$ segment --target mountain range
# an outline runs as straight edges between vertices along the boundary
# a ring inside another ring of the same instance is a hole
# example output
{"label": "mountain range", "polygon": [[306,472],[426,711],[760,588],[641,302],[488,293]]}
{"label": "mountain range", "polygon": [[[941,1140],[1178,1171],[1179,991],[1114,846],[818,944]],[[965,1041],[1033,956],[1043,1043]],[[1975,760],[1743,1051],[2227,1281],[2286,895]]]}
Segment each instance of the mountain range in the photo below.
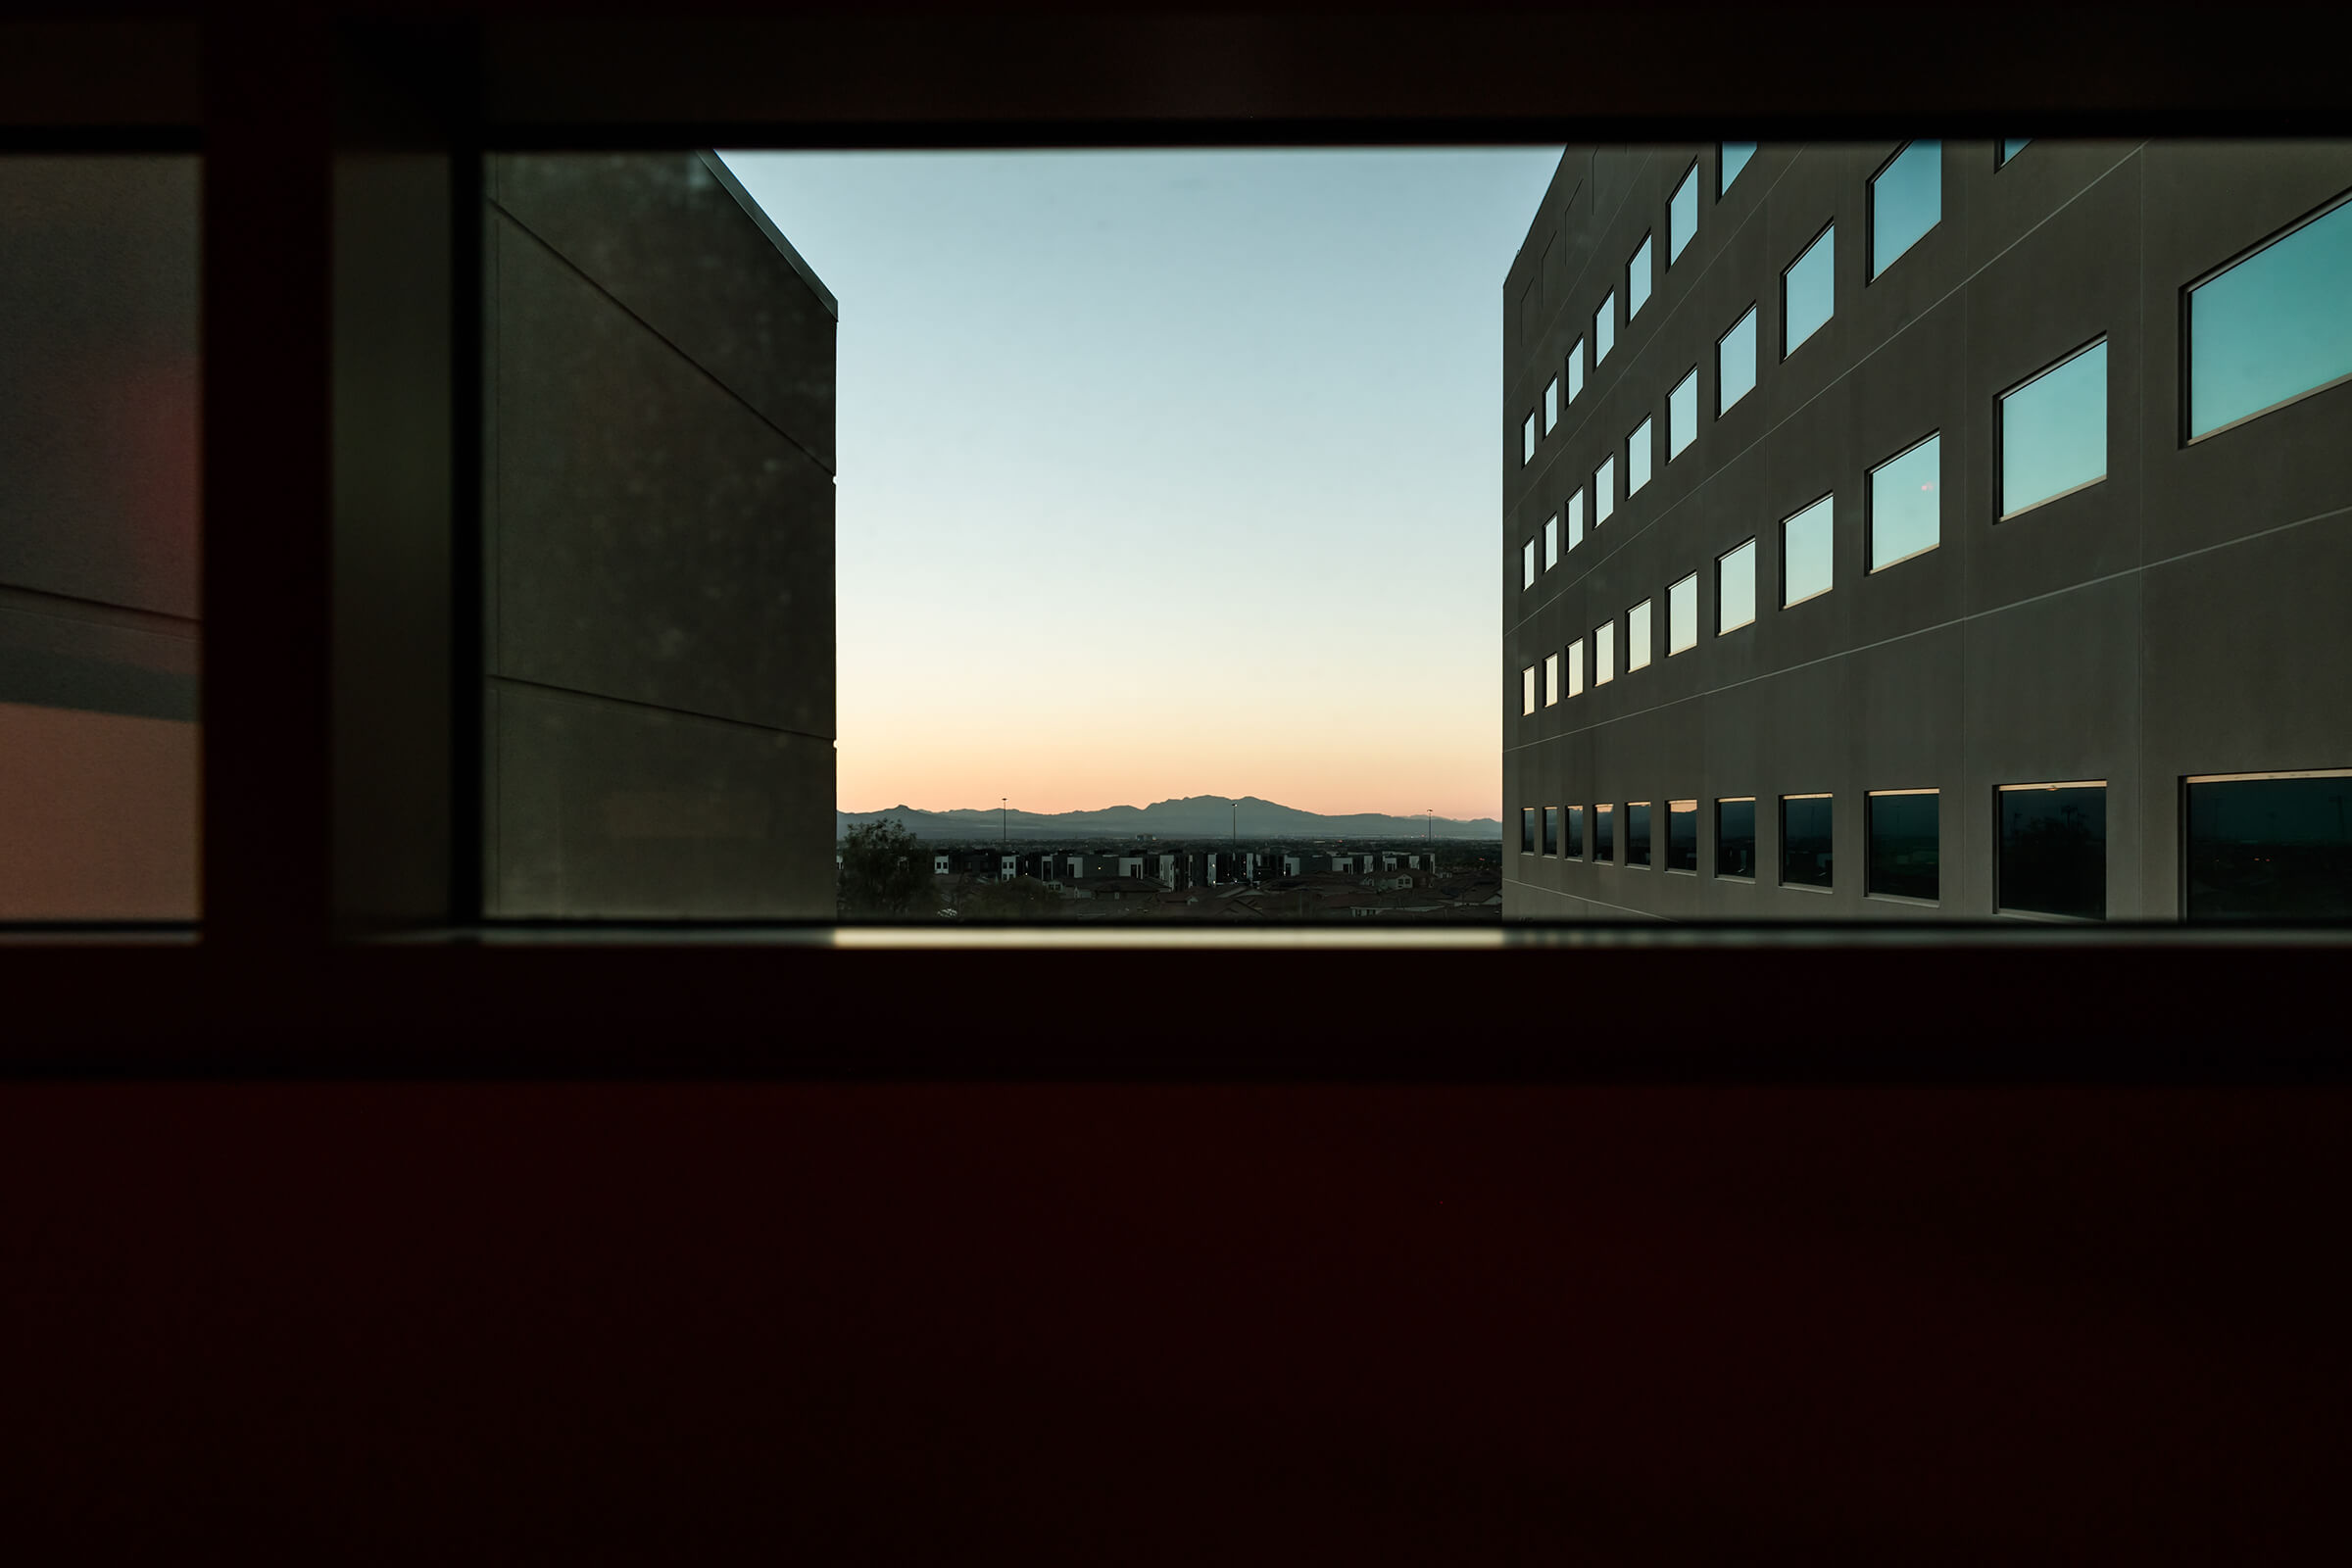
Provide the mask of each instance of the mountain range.
{"label": "mountain range", "polygon": [[[1002,832],[1030,841],[1051,837],[1223,839],[1237,832],[1248,838],[1419,838],[1425,836],[1499,840],[1502,825],[1494,818],[1467,820],[1369,813],[1327,816],[1252,797],[1200,796],[1157,802],[1144,807],[1124,806],[1053,813],[1009,810],[1003,815]],[[933,811],[902,806],[877,810],[837,812],[837,838],[855,826],[881,820],[898,821],[919,838],[969,840],[995,838],[1000,832],[1000,812],[980,808]]]}

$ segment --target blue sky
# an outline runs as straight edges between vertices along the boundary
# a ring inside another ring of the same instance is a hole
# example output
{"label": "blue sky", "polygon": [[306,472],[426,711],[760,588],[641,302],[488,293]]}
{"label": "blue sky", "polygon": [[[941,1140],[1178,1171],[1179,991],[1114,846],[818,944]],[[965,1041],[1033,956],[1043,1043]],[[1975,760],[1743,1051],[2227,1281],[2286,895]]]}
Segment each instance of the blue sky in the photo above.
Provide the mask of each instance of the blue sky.
{"label": "blue sky", "polygon": [[1014,806],[1054,811],[1200,794],[1258,795],[1313,810],[1495,815],[1499,806],[1498,579],[1501,282],[1560,155],[1550,148],[1408,151],[726,154],[726,162],[841,301],[838,420],[839,797],[844,808]]}

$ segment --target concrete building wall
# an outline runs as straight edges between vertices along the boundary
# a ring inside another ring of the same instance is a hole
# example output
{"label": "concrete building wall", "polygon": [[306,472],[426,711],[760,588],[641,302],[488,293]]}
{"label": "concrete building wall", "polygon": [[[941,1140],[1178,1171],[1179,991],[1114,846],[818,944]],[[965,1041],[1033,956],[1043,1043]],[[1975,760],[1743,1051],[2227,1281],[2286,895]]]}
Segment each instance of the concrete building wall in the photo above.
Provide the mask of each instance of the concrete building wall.
{"label": "concrete building wall", "polygon": [[833,300],[709,158],[689,154],[494,156],[486,169],[485,495],[485,880],[487,912],[502,916],[684,915],[830,918],[834,908]]}
{"label": "concrete building wall", "polygon": [[[2003,166],[1987,141],[1942,143],[1942,220],[1876,280],[1868,279],[1870,180],[1902,144],[1765,145],[1721,196],[1717,147],[1569,148],[1504,286],[1501,578],[1507,918],[1962,919],[1993,914],[1997,786],[2055,780],[2106,780],[2108,917],[2172,919],[2180,913],[2180,780],[2200,773],[2352,767],[2352,385],[2338,385],[2192,444],[2182,436],[2182,291],[2212,270],[2352,188],[2352,145],[2034,142]],[[2108,461],[2105,480],[1998,522],[1996,409],[2002,392],[2099,335],[2107,341]],[[1941,891],[1932,908],[1864,895],[1864,793],[1901,787],[1941,792]],[[1902,564],[1864,572],[1866,471],[1932,431],[1940,432],[1939,547]],[[1518,853],[1520,807],[1654,801],[1660,857],[1649,869]],[[1523,590],[1522,548],[1613,449],[1647,416],[1655,419],[1654,478]],[[1834,792],[1836,885],[1828,892],[1778,886],[1778,796]],[[1522,423],[1610,290],[1619,296],[1617,344],[1523,466]],[[1780,609],[1781,520],[1834,491],[1835,583],[1825,596]],[[1621,644],[1617,679],[1523,715],[1520,672],[1613,621]],[[1782,271],[1835,221],[1835,316],[1784,362]],[[1713,875],[1713,801],[1755,797],[1757,876],[1751,883]],[[1762,348],[1756,389],[1718,417],[1717,340],[1754,304]],[[1757,543],[1755,623],[1717,637],[1716,558],[1750,537]],[[1662,869],[1668,800],[1701,802],[1699,873]],[[1697,648],[1667,657],[1667,589],[1690,571],[1700,574]],[[1700,387],[1696,444],[1667,461],[1666,399],[1693,366]],[[1693,161],[1701,183],[1695,238],[1667,265],[1667,202]],[[1656,235],[1655,295],[1625,321],[1626,266],[1645,232]],[[1650,666],[1625,670],[1628,610],[1652,601]]]}

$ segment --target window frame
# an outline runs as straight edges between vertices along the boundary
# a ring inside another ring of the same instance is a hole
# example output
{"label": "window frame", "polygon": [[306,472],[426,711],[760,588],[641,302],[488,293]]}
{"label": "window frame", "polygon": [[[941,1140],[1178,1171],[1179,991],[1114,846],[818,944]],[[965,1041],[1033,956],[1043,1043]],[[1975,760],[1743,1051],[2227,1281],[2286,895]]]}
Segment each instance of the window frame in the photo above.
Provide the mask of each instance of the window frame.
{"label": "window frame", "polygon": [[2257,256],[2352,204],[2352,187],[2347,189],[2180,286],[2178,302],[2177,447],[2180,450],[2206,442],[2305,400],[2352,384],[2352,370],[2198,434],[2192,433],[2193,293]]}
{"label": "window frame", "polygon": [[[1686,653],[1693,652],[1700,646],[1701,638],[1697,629],[1703,614],[1699,584],[1699,574],[1694,570],[1669,584],[1666,593],[1668,601],[1667,631],[1667,659]],[[1693,636],[1691,641],[1677,647],[1674,642],[1673,617],[1673,592],[1686,584],[1690,586]]]}
{"label": "window frame", "polygon": [[[1728,404],[1723,401],[1725,381],[1722,371],[1725,363],[1724,348],[1730,337],[1759,318],[1760,301],[1751,303],[1716,340],[1718,367],[1717,382],[1718,407],[1715,418],[1720,420],[1757,391],[1761,382],[1761,364],[1754,366],[1744,387],[1738,397]],[[1760,341],[1754,351],[1760,363]]]}
{"label": "window frame", "polygon": [[[1669,191],[1663,226],[1668,235],[1665,266],[1669,274],[1681,256],[1695,239],[1700,223],[1701,205],[1695,185],[1701,160],[1693,156],[1681,178]],[[1675,243],[1676,236],[1675,206],[1687,189],[1691,192],[1691,215],[1690,232],[1683,237],[1681,245]]]}
{"label": "window frame", "polygon": [[2111,854],[2103,820],[2100,844],[2101,874],[2101,913],[2095,917],[2011,906],[2003,899],[2007,843],[2002,810],[2006,796],[2072,789],[2098,789],[2104,797],[2112,788],[2110,779],[2095,779],[1994,784],[1993,789],[1993,819],[1991,825],[1992,865],[1991,870],[1993,913],[1998,918],[2089,925],[2101,924],[2107,920],[2113,872]]}
{"label": "window frame", "polygon": [[[1833,894],[1837,888],[1837,827],[1836,793],[1831,791],[1784,793],[1777,798],[1776,816],[1776,887],[1817,894]],[[1788,806],[1790,801],[1829,801],[1831,816],[1831,880],[1827,883],[1791,882],[1788,875]]]}
{"label": "window frame", "polygon": [[[1701,421],[1696,412],[1696,399],[1699,392],[1699,367],[1694,365],[1668,391],[1666,406],[1667,422],[1666,463],[1669,466],[1682,455],[1695,446]],[[1690,390],[1690,419],[1691,428],[1687,438],[1678,445],[1675,439],[1678,427],[1675,413],[1675,400],[1687,386]]]}
{"label": "window frame", "polygon": [[1723,577],[1724,564],[1742,550],[1760,554],[1758,536],[1751,536],[1745,540],[1719,554],[1715,559],[1717,576],[1718,627],[1715,637],[1719,638],[1756,625],[1760,614],[1755,594],[1755,561],[1752,554],[1749,564],[1748,615],[1741,621],[1726,623],[1723,617],[1726,612]]}
{"label": "window frame", "polygon": [[[1625,282],[1626,321],[1629,326],[1655,295],[1657,267],[1653,231],[1646,231],[1626,262]],[[1642,287],[1639,301],[1635,298],[1636,268],[1646,252],[1650,264],[1641,271]]]}
{"label": "window frame", "polygon": [[[1712,869],[1708,879],[1754,885],[1759,882],[1753,867],[1758,863],[1757,848],[1756,796],[1719,797],[1714,799]],[[1724,842],[1723,829],[1723,808],[1727,806],[1746,805],[1749,808],[1748,849],[1751,870],[1744,875],[1723,870]]]}
{"label": "window frame", "polygon": [[1649,484],[1654,476],[1655,461],[1655,445],[1654,415],[1646,413],[1628,434],[1625,446],[1627,483],[1625,493],[1628,500]]}
{"label": "window frame", "polygon": [[[1942,881],[1940,787],[1906,787],[1900,788],[1868,790],[1864,791],[1863,895],[1866,900],[1885,901],[1915,906],[1942,907],[1943,901],[1941,897]],[[1875,887],[1875,801],[1914,797],[1935,797],[1937,802],[1937,898],[1924,899],[1914,895],[1881,891]]]}
{"label": "window frame", "polygon": [[[1938,427],[1876,464],[1865,466],[1863,481],[1863,556],[1866,578],[1940,549],[1944,486],[1939,445],[1940,431]],[[1938,443],[1936,492],[1937,532],[1934,542],[1881,564],[1874,564],[1876,544],[1876,475],[1887,467],[1918,451],[1933,441]]]}
{"label": "window frame", "polygon": [[[1649,596],[1628,608],[1625,616],[1628,630],[1626,651],[1627,655],[1626,673],[1630,674],[1648,667],[1653,661],[1652,646],[1655,637],[1651,634],[1652,607],[1655,599]],[[1641,616],[1643,635],[1637,638],[1634,632],[1635,616]],[[1641,657],[1637,662],[1635,656],[1638,647]]]}
{"label": "window frame", "polygon": [[1993,501],[1995,525],[2004,524],[2105,482],[2113,475],[2114,405],[2104,384],[2101,390],[2105,416],[2102,425],[2102,470],[2097,476],[2037,499],[2012,511],[2004,511],[2007,410],[2010,399],[2109,343],[2111,334],[2103,331],[1994,395],[1993,419]]}
{"label": "window frame", "polygon": [[[1593,314],[1592,329],[1592,365],[1595,372],[1616,345],[1619,323],[1617,318],[1618,303],[1618,292],[1613,286],[1606,294]],[[1606,347],[1602,341],[1604,324],[1606,328]]]}
{"label": "window frame", "polygon": [[[1910,254],[1944,222],[1944,203],[1942,152],[1943,137],[1906,139],[1872,173],[1864,183],[1865,224],[1863,242],[1866,289],[1873,285],[1898,263]],[[1877,266],[1877,190],[1880,179],[1917,144],[1931,139],[1937,145],[1937,218],[1886,262],[1885,269]]]}
{"label": "window frame", "polygon": [[[1837,319],[1836,286],[1837,282],[1835,234],[1837,218],[1833,215],[1781,271],[1782,306],[1779,335],[1781,339],[1779,361],[1786,364],[1797,348],[1809,343]],[[1831,313],[1793,344],[1789,340],[1789,279],[1795,269],[1806,261],[1825,241],[1830,242]]]}
{"label": "window frame", "polygon": [[1718,173],[1716,199],[1719,203],[1754,160],[1761,148],[1761,142],[1743,142],[1736,144],[1745,146],[1748,150],[1737,169],[1727,172],[1724,148],[1735,144],[1719,141],[1715,145],[1717,172]]}
{"label": "window frame", "polygon": [[[1782,518],[1780,524],[1781,536],[1779,554],[1779,610],[1786,611],[1821,598],[1833,592],[1837,585],[1836,571],[1837,542],[1835,500],[1834,490],[1817,497]],[[1819,588],[1792,601],[1788,596],[1788,526],[1825,504],[1829,506],[1830,564],[1829,580]]]}

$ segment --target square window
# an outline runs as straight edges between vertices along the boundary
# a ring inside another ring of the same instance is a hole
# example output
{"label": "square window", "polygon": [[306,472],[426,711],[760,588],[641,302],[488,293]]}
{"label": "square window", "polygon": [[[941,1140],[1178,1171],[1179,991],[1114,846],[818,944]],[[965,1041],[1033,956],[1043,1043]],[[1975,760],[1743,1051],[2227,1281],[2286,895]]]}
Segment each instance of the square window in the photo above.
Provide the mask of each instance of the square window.
{"label": "square window", "polygon": [[1628,802],[1626,811],[1626,847],[1624,863],[1629,866],[1648,867],[1651,858],[1651,802]]}
{"label": "square window", "polygon": [[1571,643],[1567,649],[1568,662],[1568,695],[1573,698],[1582,694],[1585,686],[1584,641],[1580,638]]}
{"label": "square window", "polygon": [[1562,852],[1566,858],[1582,859],[1585,855],[1585,811],[1581,806],[1570,806],[1565,808],[1565,841]]}
{"label": "square window", "polygon": [[1568,528],[1568,548],[1572,551],[1583,543],[1585,535],[1585,495],[1581,485],[1579,490],[1569,498],[1567,507]]}
{"label": "square window", "polygon": [[1535,551],[1535,542],[1532,538],[1523,545],[1523,591],[1533,586],[1536,579]]}
{"label": "square window", "polygon": [[2105,918],[2107,878],[2105,824],[2106,784],[2102,781],[2000,786],[1995,900],[1996,909],[2097,920]]}
{"label": "square window", "polygon": [[2043,370],[2000,398],[1998,435],[2001,457],[2000,517],[2006,518],[2104,480],[2107,469],[2107,350],[2102,338]]}
{"label": "square window", "polygon": [[1603,460],[1594,474],[1594,525],[1606,521],[1613,514],[1615,503],[1615,461],[1613,454]]}
{"label": "square window", "polygon": [[1554,706],[1559,700],[1560,656],[1556,652],[1546,655],[1544,662],[1544,701],[1545,707]]}
{"label": "square window", "polygon": [[1544,565],[1546,571],[1557,564],[1559,557],[1559,516],[1556,513],[1546,519],[1544,532]]}
{"label": "square window", "polygon": [[1544,395],[1543,412],[1543,432],[1547,435],[1556,427],[1559,410],[1559,378],[1555,376],[1547,382]]}
{"label": "square window", "polygon": [[2185,918],[2202,921],[2306,919],[2343,920],[2352,916],[2352,769],[2191,777],[2183,781],[2185,844],[2182,896]]}
{"label": "square window", "polygon": [[1935,902],[1939,896],[1939,795],[1934,790],[1873,792],[1866,797],[1867,893]]}
{"label": "square window", "polygon": [[1783,591],[1781,603],[1784,609],[1828,592],[1834,587],[1834,496],[1826,496],[1783,522],[1782,561]]}
{"label": "square window", "polygon": [[1604,361],[1614,345],[1616,296],[1613,290],[1604,299],[1594,316],[1592,328],[1593,362],[1595,368]]}
{"label": "square window", "polygon": [[1690,446],[1695,439],[1697,424],[1697,371],[1694,366],[1668,395],[1668,459],[1670,463]]}
{"label": "square window", "polygon": [[1523,670],[1523,716],[1532,715],[1536,710],[1536,666],[1530,665]]}
{"label": "square window", "polygon": [[1651,601],[1645,600],[1631,609],[1627,616],[1627,668],[1629,672],[1644,668],[1651,661]]}
{"label": "square window", "polygon": [[1598,804],[1593,807],[1593,824],[1592,858],[1595,863],[1613,862],[1615,858],[1614,832],[1614,809],[1611,804]]}
{"label": "square window", "polygon": [[1535,854],[1537,847],[1536,830],[1536,808],[1522,808],[1520,811],[1521,821],[1521,854]]}
{"label": "square window", "polygon": [[1672,585],[1669,590],[1669,658],[1695,647],[1698,611],[1696,599],[1697,576],[1693,573]]}
{"label": "square window", "polygon": [[1559,808],[1550,806],[1542,808],[1543,833],[1543,854],[1547,857],[1556,857],[1559,852],[1558,823]]}
{"label": "square window", "polygon": [[1651,296],[1653,282],[1654,261],[1652,238],[1646,234],[1628,264],[1627,288],[1627,315],[1629,321],[1636,317]]}
{"label": "square window", "polygon": [[2339,198],[2334,206],[2225,268],[2187,292],[2188,375],[2184,398],[2189,438],[2204,436],[2352,377],[2352,198]]}
{"label": "square window", "polygon": [[1942,158],[1940,141],[1917,140],[1906,144],[1870,181],[1871,276],[1874,280],[1941,220]]}
{"label": "square window", "polygon": [[1780,880],[1783,885],[1827,889],[1833,886],[1833,833],[1834,800],[1830,794],[1783,796],[1780,803]]}
{"label": "square window", "polygon": [[1531,461],[1536,449],[1537,436],[1536,425],[1536,415],[1531,412],[1526,417],[1523,427],[1522,462],[1523,466]]}
{"label": "square window", "polygon": [[1595,657],[1595,685],[1608,683],[1614,678],[1615,625],[1614,620],[1594,630],[1593,634]]}
{"label": "square window", "polygon": [[2003,167],[2014,158],[2029,144],[2032,138],[2004,138],[2000,144],[2000,148],[1996,161],[1996,168]]}
{"label": "square window", "polygon": [[1749,539],[1718,559],[1719,636],[1752,623],[1754,619],[1755,540]]}
{"label": "square window", "polygon": [[1754,388],[1758,372],[1757,311],[1753,305],[1719,341],[1718,417]]}
{"label": "square window", "polygon": [[1869,569],[1873,572],[1936,548],[1939,543],[1940,490],[1939,436],[1935,434],[1870,471],[1866,522]]}
{"label": "square window", "polygon": [[1681,871],[1696,874],[1698,866],[1697,801],[1693,800],[1669,801],[1669,822],[1665,868],[1670,871]]}
{"label": "square window", "polygon": [[1727,142],[1719,143],[1719,170],[1718,196],[1729,190],[1755,153],[1757,144],[1751,141]]}
{"label": "square window", "polygon": [[1835,306],[1835,224],[1823,231],[1784,273],[1783,358],[1789,355],[1833,318]]}
{"label": "square window", "polygon": [[1670,199],[1668,213],[1669,245],[1668,250],[1669,268],[1679,258],[1694,236],[1698,216],[1697,180],[1698,167],[1695,159],[1686,172]]}
{"label": "square window", "polygon": [[1755,803],[1753,798],[1723,798],[1716,801],[1715,874],[1719,877],[1753,881],[1755,872]]}
{"label": "square window", "polygon": [[1628,438],[1627,493],[1629,497],[1645,486],[1651,475],[1653,435],[1652,420],[1646,416],[1635,428]]}
{"label": "square window", "polygon": [[1570,348],[1567,362],[1568,399],[1571,404],[1582,392],[1585,380],[1584,339],[1580,337]]}

